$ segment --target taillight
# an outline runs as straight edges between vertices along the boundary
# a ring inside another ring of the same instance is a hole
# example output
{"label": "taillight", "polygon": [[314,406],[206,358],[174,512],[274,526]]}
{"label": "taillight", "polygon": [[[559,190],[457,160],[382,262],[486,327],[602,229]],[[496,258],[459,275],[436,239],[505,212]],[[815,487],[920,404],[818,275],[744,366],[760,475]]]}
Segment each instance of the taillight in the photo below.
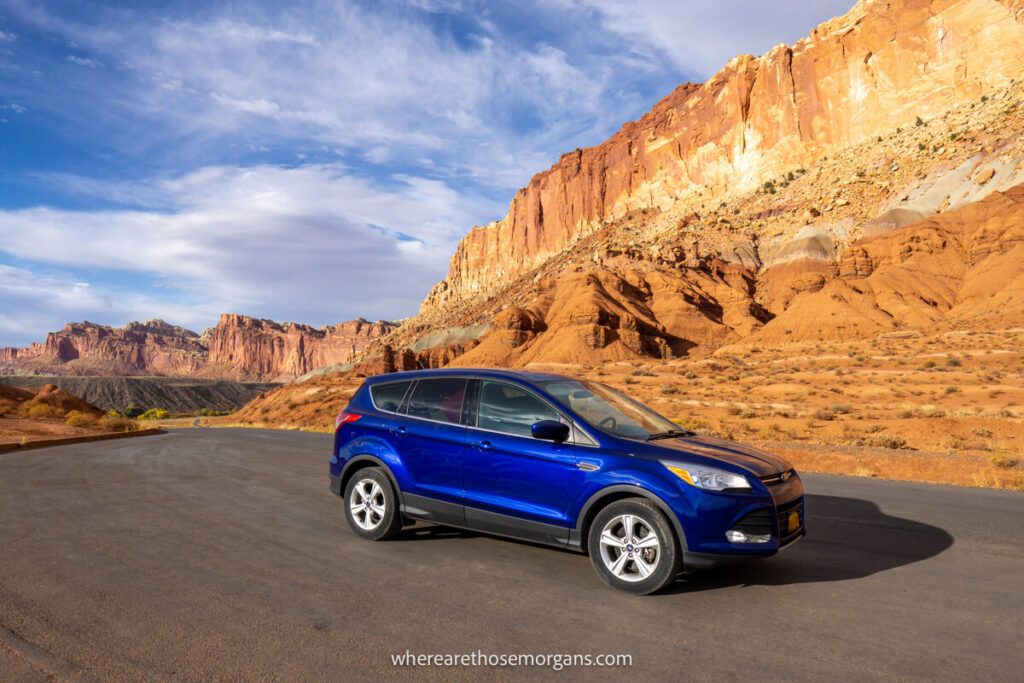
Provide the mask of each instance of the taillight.
{"label": "taillight", "polygon": [[336,431],[343,425],[358,421],[363,415],[343,411],[336,417],[335,426]]}

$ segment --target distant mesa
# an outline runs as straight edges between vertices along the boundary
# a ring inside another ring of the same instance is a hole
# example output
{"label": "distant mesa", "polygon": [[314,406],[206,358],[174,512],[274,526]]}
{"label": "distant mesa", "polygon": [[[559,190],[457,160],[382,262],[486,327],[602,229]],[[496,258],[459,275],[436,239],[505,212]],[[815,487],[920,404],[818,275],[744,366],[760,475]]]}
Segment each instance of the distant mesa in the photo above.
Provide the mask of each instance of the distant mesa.
{"label": "distant mesa", "polygon": [[320,328],[294,323],[281,323],[234,314],[223,314],[215,326],[202,334],[155,319],[145,322],[130,322],[121,329],[87,322],[67,324],[62,330],[49,333],[45,341],[22,348],[0,348],[0,372],[64,375],[109,376],[139,376],[154,375],[241,380],[284,381],[324,366],[352,361],[376,338],[395,329],[395,323],[380,321],[373,323],[360,319]]}

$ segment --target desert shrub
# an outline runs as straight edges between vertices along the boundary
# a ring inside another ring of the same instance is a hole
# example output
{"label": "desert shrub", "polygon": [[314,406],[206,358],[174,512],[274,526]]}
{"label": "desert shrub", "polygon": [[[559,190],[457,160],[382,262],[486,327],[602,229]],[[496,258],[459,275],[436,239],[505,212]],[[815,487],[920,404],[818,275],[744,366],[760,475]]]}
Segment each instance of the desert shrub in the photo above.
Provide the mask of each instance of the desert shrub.
{"label": "desert shrub", "polygon": [[99,419],[99,425],[105,429],[112,431],[126,432],[138,430],[139,426],[137,422],[124,416],[107,414]]}
{"label": "desert shrub", "polygon": [[876,425],[871,425],[865,428],[865,432],[871,434],[878,433],[886,428],[881,425],[874,424]]}
{"label": "desert shrub", "polygon": [[758,417],[758,413],[752,409],[746,409],[740,413],[740,417],[744,419],[753,419]]}
{"label": "desert shrub", "polygon": [[944,388],[944,393],[948,395],[951,394],[959,392],[959,388],[958,388],[954,386],[948,386]]}
{"label": "desert shrub", "polygon": [[679,393],[678,387],[671,385],[662,385],[660,388],[660,393],[667,395],[673,395]]}
{"label": "desert shrub", "polygon": [[97,420],[96,416],[89,413],[76,410],[72,410],[66,415],[65,420],[67,425],[75,427],[87,427],[94,426]]}
{"label": "desert shrub", "polygon": [[922,363],[921,368],[924,369],[931,369],[937,366],[934,360],[929,359]]}
{"label": "desert shrub", "polygon": [[735,405],[731,405],[727,407],[725,412],[729,415],[735,416],[740,414],[742,412],[740,407]]}
{"label": "desert shrub", "polygon": [[830,410],[824,409],[820,409],[814,413],[814,418],[819,420],[830,421],[835,420],[836,414]]}
{"label": "desert shrub", "polygon": [[166,419],[170,416],[167,410],[155,408],[151,408],[138,416],[138,420],[155,420]]}
{"label": "desert shrub", "polygon": [[991,456],[988,461],[993,465],[1005,469],[1013,468],[1017,465],[1019,461],[1015,459],[998,456]]}
{"label": "desert shrub", "polygon": [[7,414],[12,414],[17,412],[18,407],[19,403],[8,399],[0,399],[0,415]]}
{"label": "desert shrub", "polygon": [[961,450],[967,447],[967,442],[962,436],[954,435],[948,439],[947,443],[947,447],[951,450]]}
{"label": "desert shrub", "polygon": [[58,411],[52,406],[42,403],[31,405],[27,411],[27,415],[29,418],[36,419],[56,417],[58,415]]}
{"label": "desert shrub", "polygon": [[630,373],[634,376],[641,376],[652,377],[657,375],[646,368],[636,368]]}
{"label": "desert shrub", "polygon": [[676,423],[683,428],[702,435],[711,435],[715,433],[711,425],[707,422],[703,420],[695,418],[680,418],[675,420]]}
{"label": "desert shrub", "polygon": [[946,365],[950,367],[962,367],[962,361],[958,358],[954,356],[948,356],[946,361]]}
{"label": "desert shrub", "polygon": [[869,437],[865,442],[869,445],[875,447],[894,449],[902,449],[908,447],[904,437],[896,435],[874,435]]}
{"label": "desert shrub", "polygon": [[985,438],[989,438],[993,436],[993,432],[987,429],[983,428],[977,428],[973,430],[973,434],[977,436]]}
{"label": "desert shrub", "polygon": [[834,414],[844,415],[849,414],[853,412],[853,408],[849,405],[845,404],[834,404],[830,409]]}

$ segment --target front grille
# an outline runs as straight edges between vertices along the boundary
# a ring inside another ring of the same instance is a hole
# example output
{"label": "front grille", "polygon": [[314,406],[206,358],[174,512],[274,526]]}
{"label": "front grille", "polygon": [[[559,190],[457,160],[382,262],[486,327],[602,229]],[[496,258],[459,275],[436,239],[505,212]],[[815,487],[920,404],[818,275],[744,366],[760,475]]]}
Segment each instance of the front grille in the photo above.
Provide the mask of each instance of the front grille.
{"label": "front grille", "polygon": [[759,478],[766,486],[775,486],[791,480],[796,475],[795,470],[790,469],[783,472],[759,477]]}
{"label": "front grille", "polygon": [[[805,520],[804,513],[803,496],[794,500],[781,505],[776,508],[776,516],[779,533],[780,545],[784,545],[800,536],[804,528]],[[788,527],[789,514],[795,510],[799,513],[799,527],[791,533]]]}
{"label": "front grille", "polygon": [[737,530],[749,535],[766,535],[770,536],[772,533],[772,522],[771,518],[772,512],[769,508],[765,508],[752,512],[745,516],[738,522],[731,527],[731,530]]}

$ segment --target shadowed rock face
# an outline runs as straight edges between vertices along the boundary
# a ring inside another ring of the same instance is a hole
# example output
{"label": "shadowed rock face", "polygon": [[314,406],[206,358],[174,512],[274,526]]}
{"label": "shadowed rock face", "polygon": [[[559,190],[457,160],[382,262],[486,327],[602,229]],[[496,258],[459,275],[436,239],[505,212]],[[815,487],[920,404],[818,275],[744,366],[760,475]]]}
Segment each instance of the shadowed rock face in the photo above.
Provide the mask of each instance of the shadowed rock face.
{"label": "shadowed rock face", "polygon": [[382,321],[373,323],[360,319],[321,328],[293,323],[281,324],[234,314],[224,314],[215,326],[201,335],[159,320],[129,323],[121,329],[86,322],[69,324],[62,330],[48,334],[46,341],[23,348],[0,348],[0,366],[11,372],[121,376],[144,375],[188,376],[242,380],[269,380],[288,379],[328,365],[351,361],[375,339],[393,329],[395,324]]}
{"label": "shadowed rock face", "polygon": [[505,218],[471,231],[457,247],[448,275],[425,299],[422,310],[436,309],[456,300],[489,294],[574,244],[578,239],[638,208],[663,210],[682,200],[725,197],[752,191],[768,178],[819,162],[830,149],[860,143],[881,132],[901,126],[913,126],[917,117],[934,115],[1005,85],[1024,74],[1024,11],[1019,0],[956,0],[944,2],[862,0],[844,16],[823,24],[793,46],[780,45],[758,58],[746,55],[735,58],[705,84],[683,84],[638,121],[629,123],[602,145],[568,153],[516,194]]}

